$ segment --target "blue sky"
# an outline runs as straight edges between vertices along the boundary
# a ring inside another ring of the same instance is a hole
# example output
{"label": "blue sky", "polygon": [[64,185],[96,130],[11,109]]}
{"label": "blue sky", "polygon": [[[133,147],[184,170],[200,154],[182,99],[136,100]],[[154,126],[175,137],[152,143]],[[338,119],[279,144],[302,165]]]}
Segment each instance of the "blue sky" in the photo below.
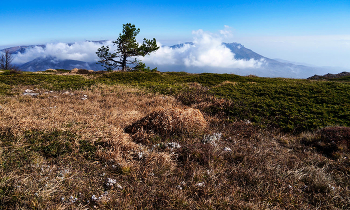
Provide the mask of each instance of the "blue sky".
{"label": "blue sky", "polygon": [[0,6],[0,47],[9,46],[35,44],[43,44],[51,42],[71,42],[87,40],[115,40],[122,29],[122,24],[131,22],[141,29],[140,38],[155,38],[163,44],[174,44],[192,40],[192,31],[201,29],[209,32],[216,33],[226,25],[231,27],[233,36],[223,41],[230,42],[238,42],[258,53],[271,58],[278,58],[324,66],[328,65],[333,66],[350,67],[350,0],[335,0],[331,1],[319,0],[275,0],[265,1],[261,0],[239,1],[184,1],[180,0],[174,1],[137,1],[99,1],[81,0],[40,1],[35,0],[29,1],[16,0],[18,1],[1,1]]}

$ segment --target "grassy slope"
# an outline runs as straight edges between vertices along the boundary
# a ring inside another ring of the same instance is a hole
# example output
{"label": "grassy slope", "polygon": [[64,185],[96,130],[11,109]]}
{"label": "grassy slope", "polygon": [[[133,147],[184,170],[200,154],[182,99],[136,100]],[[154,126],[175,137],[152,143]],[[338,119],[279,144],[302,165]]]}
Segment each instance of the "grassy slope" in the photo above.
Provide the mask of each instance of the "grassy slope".
{"label": "grassy slope", "polygon": [[[283,129],[283,131],[301,133],[299,132],[314,130],[324,126],[337,125],[350,126],[350,99],[348,96],[350,92],[350,85],[347,83],[300,80],[277,78],[273,79],[269,78],[245,77],[227,74],[203,74],[195,75],[183,73],[169,73],[165,74],[151,73],[115,73],[104,76],[100,79],[107,84],[112,84],[119,83],[137,85],[148,88],[156,92],[175,95],[182,91],[187,91],[187,87],[185,84],[196,82],[210,89],[206,93],[230,100],[234,102],[224,109],[227,115],[234,119],[247,120],[257,123],[263,126],[271,126]],[[233,83],[222,83],[228,81]]]}
{"label": "grassy slope", "polygon": [[[89,76],[40,74],[12,74],[5,72],[0,75],[0,166],[0,209],[65,208],[82,209],[87,207],[128,209],[132,208],[221,209],[225,208],[240,209],[262,209],[266,208],[285,209],[327,208],[346,209],[350,207],[349,177],[350,167],[348,150],[341,147],[330,150],[327,144],[313,144],[321,139],[318,133],[306,133],[330,125],[349,125],[349,101],[348,97],[350,84],[336,81],[331,82],[250,77],[243,77],[235,75],[171,73],[115,73]],[[136,137],[122,132],[125,127],[158,108],[183,107],[184,105],[198,108],[204,113],[209,125],[208,130],[190,135],[180,133],[170,136],[151,135],[142,137],[142,144],[135,144]],[[26,88],[37,89],[41,94],[37,99],[21,95]],[[204,144],[202,140],[221,132],[221,139],[215,144]],[[178,142],[182,147],[173,149],[166,146],[170,142]],[[146,92],[123,85],[146,88]],[[117,181],[110,186],[108,178]],[[88,95],[87,100],[82,100],[83,95]],[[158,93],[172,96],[166,98]]]}

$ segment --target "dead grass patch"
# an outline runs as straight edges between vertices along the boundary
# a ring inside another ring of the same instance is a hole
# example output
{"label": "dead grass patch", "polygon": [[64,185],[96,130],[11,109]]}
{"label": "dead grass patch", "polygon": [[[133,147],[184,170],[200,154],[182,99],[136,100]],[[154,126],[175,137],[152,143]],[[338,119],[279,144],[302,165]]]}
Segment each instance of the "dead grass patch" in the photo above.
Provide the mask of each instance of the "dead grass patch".
{"label": "dead grass patch", "polygon": [[162,136],[167,136],[177,134],[191,134],[203,131],[206,127],[207,123],[202,114],[198,109],[188,108],[170,108],[166,109],[164,108],[160,108],[145,117],[126,127],[125,132],[134,134],[138,132],[146,131],[148,133],[153,133],[158,134]]}
{"label": "dead grass patch", "polygon": [[239,84],[236,82],[229,81],[225,81],[213,87],[220,87],[226,85],[234,85],[232,86]]}

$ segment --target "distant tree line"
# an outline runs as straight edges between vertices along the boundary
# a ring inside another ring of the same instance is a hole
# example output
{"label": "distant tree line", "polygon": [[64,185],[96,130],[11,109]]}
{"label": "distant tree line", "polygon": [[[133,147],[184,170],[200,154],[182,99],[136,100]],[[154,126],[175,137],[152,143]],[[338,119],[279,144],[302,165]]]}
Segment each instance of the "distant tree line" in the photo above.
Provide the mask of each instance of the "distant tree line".
{"label": "distant tree line", "polygon": [[14,58],[13,56],[8,49],[6,50],[4,50],[2,54],[1,52],[0,61],[0,69],[5,70],[18,70],[16,66],[11,64],[13,63],[12,62]]}

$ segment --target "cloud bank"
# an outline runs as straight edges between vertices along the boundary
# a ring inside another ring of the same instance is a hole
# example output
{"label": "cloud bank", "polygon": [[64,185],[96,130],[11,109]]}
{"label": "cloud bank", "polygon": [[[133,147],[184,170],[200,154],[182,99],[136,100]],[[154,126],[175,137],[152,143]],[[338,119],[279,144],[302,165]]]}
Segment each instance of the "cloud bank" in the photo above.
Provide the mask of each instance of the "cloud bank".
{"label": "cloud bank", "polygon": [[46,44],[44,48],[37,46],[30,48],[26,49],[25,53],[18,53],[14,58],[13,62],[17,64],[22,64],[30,61],[40,57],[49,57],[47,56],[55,57],[60,60],[64,60],[68,59],[71,60],[75,60],[89,62],[94,62],[98,61],[98,57],[96,56],[96,52],[98,48],[99,48],[103,45],[112,45],[112,41],[107,41],[103,43],[86,41],[87,42],[77,42],[72,44],[62,43],[52,43]]}
{"label": "cloud bank", "polygon": [[234,53],[222,44],[224,38],[232,36],[227,25],[224,30],[221,30],[219,34],[214,34],[201,30],[193,31],[193,44],[185,44],[181,47],[173,48],[167,46],[163,46],[159,43],[157,44],[161,46],[159,50],[152,54],[141,59],[146,63],[153,66],[156,65],[174,65],[188,67],[196,67],[229,68],[238,68],[242,69],[247,68],[258,68],[262,65],[263,61],[258,61],[253,59],[249,60],[238,60],[234,58]]}
{"label": "cloud bank", "polygon": [[[222,41],[233,38],[230,26],[226,26],[217,33],[204,32],[202,29],[192,32],[193,37],[192,44],[185,44],[175,47],[163,46],[159,43],[160,49],[148,56],[138,58],[150,66],[159,66],[159,70],[174,70],[171,68],[175,67],[180,70],[185,70],[199,68],[206,70],[204,71],[219,72],[228,71],[228,69],[247,69],[258,68],[262,65],[263,61],[258,61],[253,59],[249,60],[238,60],[234,58],[235,55],[227,47],[222,44]],[[97,62],[98,58],[95,52],[103,45],[109,45],[111,50],[115,49],[111,41],[99,42],[94,42],[86,41],[84,42],[77,42],[72,44],[62,43],[50,43],[45,45],[45,47],[36,46],[32,48],[28,48],[24,53],[18,53],[15,57],[13,62],[17,64],[22,64],[40,57],[55,57],[60,60],[65,60],[65,59],[82,61],[87,62]]]}

